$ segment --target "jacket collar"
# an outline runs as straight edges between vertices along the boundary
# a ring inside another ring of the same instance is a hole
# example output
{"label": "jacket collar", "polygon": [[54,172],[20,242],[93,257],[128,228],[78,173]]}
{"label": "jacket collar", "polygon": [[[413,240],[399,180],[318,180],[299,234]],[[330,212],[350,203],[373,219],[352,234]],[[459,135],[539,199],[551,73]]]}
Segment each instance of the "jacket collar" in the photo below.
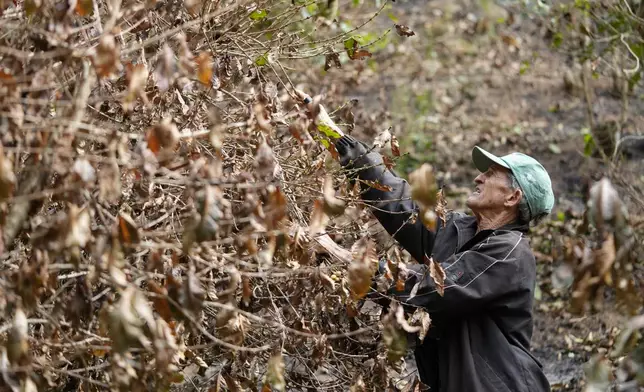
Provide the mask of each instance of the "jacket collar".
{"label": "jacket collar", "polygon": [[[516,222],[514,222],[493,230],[484,230],[478,233],[477,232],[478,225],[475,217],[469,215],[455,220],[454,223],[456,227],[458,236],[457,249],[461,251],[466,249],[461,249],[465,244],[470,245],[466,248],[470,248],[475,242],[476,244],[496,230],[518,231],[524,234],[527,234],[529,229],[529,225]],[[472,243],[469,242],[477,236],[477,240]]]}

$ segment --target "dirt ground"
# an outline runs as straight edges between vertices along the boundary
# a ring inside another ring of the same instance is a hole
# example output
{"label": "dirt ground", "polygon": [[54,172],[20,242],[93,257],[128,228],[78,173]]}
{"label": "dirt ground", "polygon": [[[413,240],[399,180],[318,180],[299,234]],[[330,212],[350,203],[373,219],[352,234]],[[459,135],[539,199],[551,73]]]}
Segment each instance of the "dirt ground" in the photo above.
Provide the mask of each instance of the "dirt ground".
{"label": "dirt ground", "polygon": [[[402,149],[412,155],[414,163],[429,162],[437,169],[449,195],[450,208],[462,210],[464,197],[470,189],[475,172],[470,162],[470,151],[475,144],[499,154],[520,150],[535,157],[547,168],[552,178],[556,200],[556,213],[570,211],[577,213],[583,210],[583,194],[585,181],[600,178],[603,167],[584,156],[583,130],[587,127],[586,106],[578,85],[564,82],[564,74],[574,69],[566,53],[558,53],[545,41],[543,28],[518,14],[511,15],[495,5],[485,11],[475,3],[456,1],[397,0],[393,7],[376,18],[370,29],[377,33],[393,26],[392,16],[415,32],[415,36],[403,38],[391,33],[391,41],[375,51],[370,63],[347,64],[341,69],[331,69],[320,78],[320,69],[309,70],[310,89],[326,88],[346,100],[355,99],[353,110],[356,115],[354,135],[367,140],[389,126],[401,141]],[[569,292],[553,290],[552,275],[561,260],[545,255],[538,258],[540,275],[538,297],[535,302],[533,350],[542,363],[554,390],[581,390],[584,363],[594,354],[607,348],[623,318],[613,309],[606,309],[599,314],[577,317],[568,313]],[[621,98],[612,92],[612,81],[607,76],[594,80],[596,121],[606,121],[619,115]],[[631,103],[630,121],[624,132],[638,133],[637,124],[644,124],[644,103],[636,94]],[[544,228],[535,231],[535,248],[543,241],[542,235],[552,236],[552,231]],[[514,22],[495,25],[494,21],[513,18]],[[408,168],[398,166],[403,175]]]}

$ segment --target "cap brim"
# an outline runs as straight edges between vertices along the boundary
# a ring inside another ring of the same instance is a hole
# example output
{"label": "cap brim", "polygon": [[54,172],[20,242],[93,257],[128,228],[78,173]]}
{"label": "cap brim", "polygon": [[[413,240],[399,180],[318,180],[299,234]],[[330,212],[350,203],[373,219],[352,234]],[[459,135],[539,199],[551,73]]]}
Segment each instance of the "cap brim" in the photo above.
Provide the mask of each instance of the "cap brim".
{"label": "cap brim", "polygon": [[510,169],[510,167],[500,158],[496,156],[477,146],[475,146],[472,152],[472,160],[476,168],[481,172],[487,171],[492,164],[497,164],[505,168]]}

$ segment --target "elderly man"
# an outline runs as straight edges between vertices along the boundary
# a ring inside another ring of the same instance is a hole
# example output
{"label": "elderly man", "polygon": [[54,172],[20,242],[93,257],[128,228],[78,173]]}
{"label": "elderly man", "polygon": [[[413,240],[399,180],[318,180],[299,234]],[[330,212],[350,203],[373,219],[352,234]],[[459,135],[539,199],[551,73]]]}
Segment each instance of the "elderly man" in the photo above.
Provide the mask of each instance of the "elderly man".
{"label": "elderly man", "polygon": [[[554,203],[550,179],[545,169],[534,159],[520,152],[498,157],[478,147],[471,152],[474,165],[481,173],[474,179],[475,189],[466,201],[474,216],[457,213],[450,214],[445,225],[439,225],[435,232],[428,230],[419,219],[411,219],[419,208],[410,198],[410,185],[385,167],[380,154],[368,151],[368,147],[349,136],[344,136],[335,143],[342,166],[356,173],[360,180],[376,181],[391,188],[388,192],[370,187],[362,181],[363,198],[381,224],[420,264],[409,265],[411,272],[401,293],[390,288],[389,294],[408,306],[425,308],[433,320],[429,334],[416,349],[415,354],[421,380],[433,391],[452,392],[534,392],[550,391],[550,387],[539,362],[530,352],[530,342],[533,328],[532,311],[536,274],[535,259],[526,236],[531,222],[537,221],[550,213]],[[430,257],[439,262],[446,273],[443,296],[438,294],[434,282],[423,262]],[[410,296],[411,289],[420,282],[415,296]]]}

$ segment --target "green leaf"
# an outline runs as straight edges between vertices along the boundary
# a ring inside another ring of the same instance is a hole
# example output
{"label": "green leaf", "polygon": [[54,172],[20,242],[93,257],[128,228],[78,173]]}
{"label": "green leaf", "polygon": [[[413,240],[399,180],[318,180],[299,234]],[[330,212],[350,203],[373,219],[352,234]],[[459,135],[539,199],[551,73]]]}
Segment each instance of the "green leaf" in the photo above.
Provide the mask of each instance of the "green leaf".
{"label": "green leaf", "polygon": [[534,299],[538,301],[540,301],[542,298],[542,292],[539,285],[536,285],[535,288],[534,295]]}
{"label": "green leaf", "polygon": [[552,46],[555,48],[559,48],[563,42],[563,35],[559,32],[557,32],[553,37],[552,42]]}
{"label": "green leaf", "polygon": [[320,139],[320,142],[324,147],[328,149],[330,146],[330,142],[326,139]]}
{"label": "green leaf", "polygon": [[268,14],[268,11],[264,9],[260,10],[256,10],[251,13],[249,17],[253,20],[261,20],[265,18]]}
{"label": "green leaf", "polygon": [[263,66],[267,65],[269,60],[268,57],[268,52],[266,52],[255,60],[255,64],[260,67]]}
{"label": "green leaf", "polygon": [[399,21],[399,20],[393,13],[389,12],[388,15],[388,16],[394,23],[398,23]]}
{"label": "green leaf", "polygon": [[521,76],[522,75],[525,74],[530,68],[530,63],[527,61],[525,61],[521,63],[519,72]]}
{"label": "green leaf", "polygon": [[334,139],[338,139],[342,136],[341,135],[335,131],[329,126],[325,124],[318,124],[317,127],[319,131],[328,137]]}
{"label": "green leaf", "polygon": [[590,157],[595,147],[595,143],[592,134],[588,133],[584,133],[584,155],[588,157]]}

